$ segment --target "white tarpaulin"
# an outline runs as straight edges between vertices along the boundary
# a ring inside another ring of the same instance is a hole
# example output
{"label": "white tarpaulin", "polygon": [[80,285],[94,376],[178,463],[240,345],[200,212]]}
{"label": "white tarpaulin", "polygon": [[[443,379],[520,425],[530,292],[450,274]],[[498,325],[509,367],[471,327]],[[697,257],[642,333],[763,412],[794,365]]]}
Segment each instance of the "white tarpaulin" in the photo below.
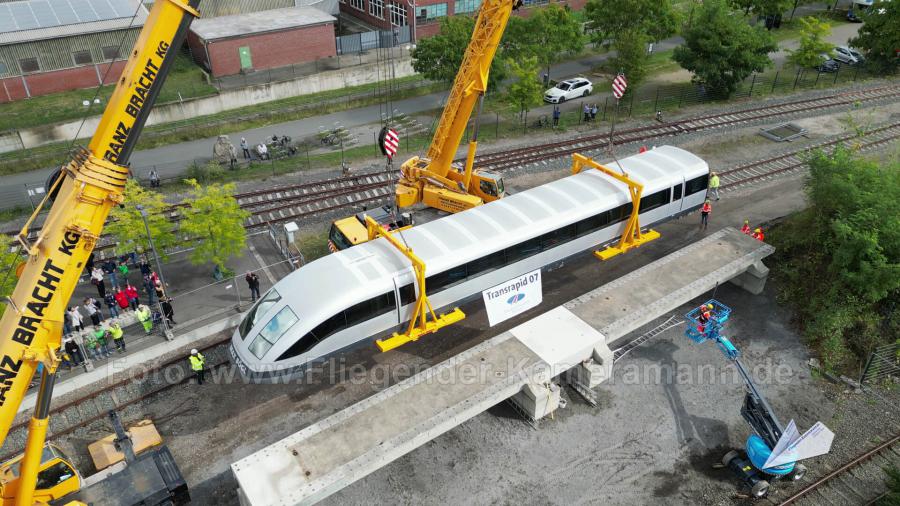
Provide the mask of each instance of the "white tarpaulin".
{"label": "white tarpaulin", "polygon": [[539,305],[542,301],[541,270],[536,270],[490,288],[483,291],[483,297],[490,326],[493,326],[510,318]]}
{"label": "white tarpaulin", "polygon": [[822,422],[818,422],[802,435],[798,433],[795,423],[792,419],[787,428],[782,435],[763,467],[764,469],[821,455],[829,452],[835,434],[827,428]]}

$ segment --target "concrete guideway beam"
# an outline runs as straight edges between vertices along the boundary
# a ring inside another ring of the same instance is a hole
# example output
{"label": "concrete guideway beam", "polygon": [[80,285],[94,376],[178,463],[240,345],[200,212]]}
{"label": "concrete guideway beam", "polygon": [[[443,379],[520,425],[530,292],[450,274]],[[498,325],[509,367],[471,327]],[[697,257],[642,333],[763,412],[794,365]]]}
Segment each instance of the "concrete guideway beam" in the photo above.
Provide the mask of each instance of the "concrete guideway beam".
{"label": "concrete guideway beam", "polygon": [[[239,485],[238,495],[243,505],[312,504],[375,471],[507,398],[535,420],[549,414],[559,406],[559,390],[552,379],[570,370],[569,377],[575,377],[580,388],[593,388],[612,375],[613,354],[609,345],[643,325],[727,281],[740,277],[742,285],[761,290],[767,271],[760,261],[774,252],[774,248],[745,235],[729,227],[526,322],[448,360],[376,394],[232,464],[233,473]],[[748,272],[753,284],[742,278]]]}

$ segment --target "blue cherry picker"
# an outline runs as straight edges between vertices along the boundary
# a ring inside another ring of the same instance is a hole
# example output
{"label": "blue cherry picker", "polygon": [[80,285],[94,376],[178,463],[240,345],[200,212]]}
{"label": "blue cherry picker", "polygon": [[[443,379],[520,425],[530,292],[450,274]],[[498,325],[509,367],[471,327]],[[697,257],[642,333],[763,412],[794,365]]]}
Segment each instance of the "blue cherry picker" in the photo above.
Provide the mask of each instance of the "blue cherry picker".
{"label": "blue cherry picker", "polygon": [[795,460],[766,468],[764,466],[785,430],[773,411],[753,381],[749,373],[740,360],[740,352],[721,331],[731,314],[731,308],[714,299],[712,299],[685,315],[688,326],[684,334],[696,343],[702,343],[708,340],[713,341],[728,360],[732,361],[744,382],[746,389],[746,393],[740,414],[750,426],[754,433],[749,436],[742,451],[734,450],[727,453],[722,460],[722,464],[736,474],[747,485],[753,497],[764,497],[768,492],[770,481],[778,479],[800,480],[806,474],[807,468]]}

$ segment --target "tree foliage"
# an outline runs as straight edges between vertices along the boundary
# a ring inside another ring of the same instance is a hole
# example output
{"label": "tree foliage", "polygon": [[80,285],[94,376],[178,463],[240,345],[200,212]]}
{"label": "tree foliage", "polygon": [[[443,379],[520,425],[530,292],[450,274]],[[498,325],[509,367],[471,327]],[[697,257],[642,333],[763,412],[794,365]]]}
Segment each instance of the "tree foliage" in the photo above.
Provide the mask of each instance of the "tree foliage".
{"label": "tree foliage", "polygon": [[521,50],[517,52],[507,52],[507,55],[517,60],[526,56],[534,56],[539,64],[549,74],[551,65],[567,55],[579,53],[584,47],[586,39],[582,31],[581,24],[567,7],[562,7],[557,4],[551,4],[545,7],[534,10],[528,18],[512,18],[504,37],[510,40],[506,47],[517,47]]}
{"label": "tree foliage", "polygon": [[768,54],[778,48],[774,40],[763,28],[750,26],[741,17],[731,15],[731,11],[723,0],[707,0],[700,9],[691,28],[684,33],[685,43],[675,48],[673,58],[685,69],[691,71],[695,82],[705,85],[710,93],[723,97],[729,97],[741,82],[754,72],[760,72],[772,63]]}
{"label": "tree foliage", "polygon": [[820,54],[825,54],[832,55],[835,46],[826,40],[831,32],[831,27],[828,22],[820,20],[816,17],[808,16],[799,19],[800,27],[800,34],[799,45],[796,50],[789,50],[788,60],[793,63],[802,68],[808,68],[818,66],[821,62]]}
{"label": "tree foliage", "polygon": [[794,0],[750,0],[750,10],[760,16],[776,16],[781,15],[792,8],[794,4]]}
{"label": "tree foliage", "polygon": [[614,71],[623,73],[627,80],[626,94],[636,90],[646,76],[649,54],[647,50],[648,40],[646,35],[637,31],[628,30],[620,33],[615,42],[616,54],[610,60],[610,65]]}
{"label": "tree foliage", "polygon": [[5,299],[11,295],[18,281],[16,270],[25,259],[18,254],[19,249],[13,237],[3,236],[0,239],[0,315],[2,315],[6,307]]}
{"label": "tree foliage", "polygon": [[232,256],[242,256],[246,245],[246,236],[243,224],[250,213],[242,209],[233,195],[235,188],[234,183],[202,186],[194,179],[184,181],[191,186],[190,196],[184,202],[189,205],[184,212],[184,218],[181,223],[180,230],[184,235],[198,239],[189,259],[195,266],[211,262],[221,271],[227,271],[225,264]]}
{"label": "tree foliage", "polygon": [[139,206],[147,212],[147,221],[152,239],[157,251],[161,258],[166,259],[165,250],[174,245],[176,240],[174,232],[174,225],[164,213],[168,207],[161,194],[144,188],[135,179],[130,179],[126,182],[125,195],[125,201],[122,206],[114,206],[110,213],[110,218],[104,230],[116,240],[116,254],[150,251],[150,244]]}
{"label": "tree foliage", "polygon": [[505,100],[519,108],[520,111],[528,111],[537,105],[541,104],[544,90],[541,82],[537,79],[538,67],[538,62],[536,57],[532,56],[514,60],[509,62],[509,68],[512,75],[516,80],[508,87],[504,96]]}
{"label": "tree foliage", "polygon": [[810,207],[773,231],[770,238],[777,247],[777,273],[781,278],[782,296],[794,306],[805,335],[817,346],[827,367],[833,368],[852,364],[854,352],[861,359],[876,345],[889,343],[900,329],[900,320],[895,313],[900,302],[900,162],[879,163],[862,159],[843,147],[830,155],[817,153],[809,160],[810,174],[806,187]]}
{"label": "tree foliage", "polygon": [[[414,70],[429,79],[434,81],[453,82],[462,63],[463,57],[474,30],[475,18],[467,16],[451,16],[442,18],[440,31],[437,35],[419,40],[412,52],[412,62]],[[491,66],[488,86],[493,88],[504,79],[506,73],[504,67],[502,45],[497,52]]]}
{"label": "tree foliage", "polygon": [[900,2],[896,1],[877,0],[873,5],[862,14],[863,23],[859,28],[857,36],[850,41],[850,45],[860,49],[866,57],[866,64],[875,71],[882,73],[888,73],[895,72],[900,64],[900,20]]}
{"label": "tree foliage", "polygon": [[657,41],[667,38],[675,33],[678,27],[678,17],[669,0],[625,0],[617,2],[613,2],[606,0],[588,0],[584,11],[587,22],[587,27],[591,33],[591,38],[595,43],[609,45],[615,43],[623,33],[629,33],[633,37],[637,34],[644,34],[648,41]]}

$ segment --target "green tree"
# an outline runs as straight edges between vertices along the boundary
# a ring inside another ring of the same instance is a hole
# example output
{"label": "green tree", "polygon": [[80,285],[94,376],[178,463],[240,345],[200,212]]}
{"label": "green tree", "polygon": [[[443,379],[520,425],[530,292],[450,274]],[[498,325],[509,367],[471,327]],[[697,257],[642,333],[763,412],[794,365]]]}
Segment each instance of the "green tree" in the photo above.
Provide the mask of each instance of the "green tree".
{"label": "green tree", "polygon": [[579,53],[584,47],[586,38],[582,32],[581,24],[569,9],[556,4],[552,4],[546,7],[534,10],[528,18],[522,23],[514,21],[506,34],[513,44],[517,41],[522,53],[514,53],[516,60],[526,55],[534,56],[540,66],[544,68],[549,77],[551,65],[567,55]]}
{"label": "green tree", "polygon": [[202,186],[195,180],[189,179],[184,181],[191,186],[190,195],[184,202],[188,206],[183,214],[184,218],[181,223],[180,230],[186,236],[196,238],[197,241],[189,259],[195,266],[211,262],[215,265],[217,273],[228,273],[225,263],[232,257],[242,255],[246,245],[246,235],[243,225],[250,213],[242,209],[233,195],[235,188],[234,183]]}
{"label": "green tree", "polygon": [[883,468],[886,476],[885,480],[888,489],[884,496],[883,496],[876,502],[876,506],[897,506],[900,502],[900,468],[894,466]]}
{"label": "green tree", "polygon": [[615,42],[616,55],[611,58],[609,63],[613,71],[623,73],[627,80],[626,94],[631,93],[637,89],[646,76],[646,68],[649,56],[647,49],[648,42],[647,35],[637,31],[628,30],[620,33]]}
{"label": "green tree", "polygon": [[873,70],[880,73],[895,73],[900,63],[900,19],[900,2],[894,1],[878,0],[868,9],[861,16],[864,22],[859,28],[857,36],[850,41],[851,46],[861,49],[866,58],[866,65]]}
{"label": "green tree", "polygon": [[13,238],[4,236],[0,240],[0,316],[6,308],[6,297],[11,295],[18,281],[16,270],[23,261],[18,252],[19,249],[16,242]]}
{"label": "green tree", "polygon": [[751,0],[751,10],[759,16],[778,16],[783,14],[794,6],[794,0]]}
{"label": "green tree", "polygon": [[126,181],[125,200],[122,206],[114,206],[110,213],[110,217],[104,231],[116,240],[115,250],[117,254],[150,251],[150,246],[143,218],[139,207],[147,212],[147,222],[154,245],[161,258],[166,259],[166,249],[175,245],[174,225],[165,213],[169,206],[163,199],[163,195],[146,189],[133,179]]}
{"label": "green tree", "polygon": [[810,16],[799,19],[800,27],[800,34],[799,45],[796,50],[789,50],[788,60],[801,68],[808,68],[818,66],[821,62],[820,55],[824,53],[830,56],[833,53],[834,45],[825,39],[831,34],[831,27],[829,23]]}
{"label": "green tree", "polygon": [[[452,16],[442,18],[440,31],[437,35],[419,40],[412,52],[412,63],[414,70],[431,80],[452,83],[461,65],[466,48],[471,38],[474,28],[475,18],[467,16]],[[501,46],[498,50],[492,63],[489,78],[489,88],[495,88],[497,83],[501,82],[505,76],[505,71]]]}
{"label": "green tree", "polygon": [[875,345],[891,343],[899,327],[892,314],[900,299],[900,163],[894,161],[883,163],[862,159],[849,149],[840,148],[830,155],[816,153],[809,159],[810,175],[805,187],[810,207],[771,232],[769,238],[776,246],[776,272],[782,292],[779,297],[791,303],[805,336],[819,350],[826,368],[853,367],[853,356],[862,360]]}
{"label": "green tree", "polygon": [[613,2],[606,0],[588,0],[584,11],[588,29],[594,43],[607,45],[614,44],[621,34],[628,32],[632,34],[644,34],[649,41],[657,41],[667,38],[675,33],[678,27],[678,17],[671,4],[670,0],[625,0],[617,2]]}
{"label": "green tree", "polygon": [[772,63],[768,53],[776,50],[777,46],[771,35],[761,28],[749,26],[743,18],[734,16],[723,0],[707,0],[696,15],[692,27],[684,33],[685,43],[674,50],[673,59],[686,69],[694,73],[693,80],[708,87],[710,93],[727,98],[733,93],[739,84],[752,73],[761,71]]}
{"label": "green tree", "polygon": [[509,85],[504,95],[504,99],[526,113],[533,107],[542,103],[543,91],[543,84],[537,79],[538,65],[537,57],[531,56],[508,62],[512,76],[517,80]]}

